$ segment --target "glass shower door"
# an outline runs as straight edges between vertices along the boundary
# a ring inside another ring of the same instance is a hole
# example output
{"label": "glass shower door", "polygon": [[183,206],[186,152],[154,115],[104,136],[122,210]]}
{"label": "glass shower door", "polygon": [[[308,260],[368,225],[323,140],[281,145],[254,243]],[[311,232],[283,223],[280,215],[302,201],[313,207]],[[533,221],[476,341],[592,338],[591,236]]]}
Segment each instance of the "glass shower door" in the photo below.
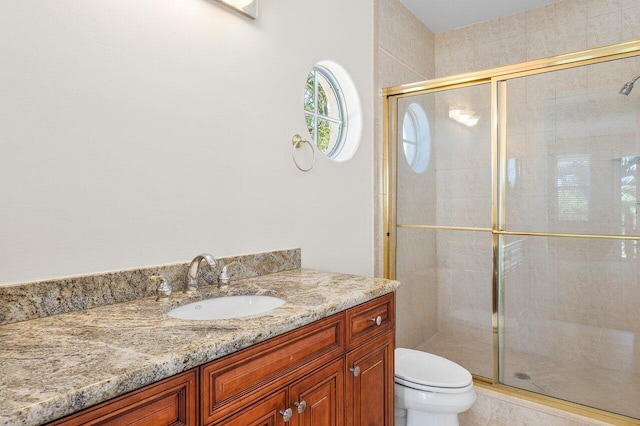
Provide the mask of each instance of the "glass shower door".
{"label": "glass shower door", "polygon": [[637,168],[640,151],[640,93],[618,94],[621,84],[640,72],[640,59],[634,57],[509,79],[501,87],[506,88],[505,104],[500,105],[506,117],[506,131],[502,136],[501,178],[503,182],[501,236],[500,381],[504,384],[640,419],[640,263],[638,257],[638,239]]}
{"label": "glass shower door", "polygon": [[397,293],[397,347],[414,348],[439,355],[457,362],[476,375],[491,378],[493,374],[492,281],[493,262],[492,209],[491,124],[490,115],[491,96],[490,83],[404,97],[398,100],[396,147],[397,192],[396,278],[404,283]]}

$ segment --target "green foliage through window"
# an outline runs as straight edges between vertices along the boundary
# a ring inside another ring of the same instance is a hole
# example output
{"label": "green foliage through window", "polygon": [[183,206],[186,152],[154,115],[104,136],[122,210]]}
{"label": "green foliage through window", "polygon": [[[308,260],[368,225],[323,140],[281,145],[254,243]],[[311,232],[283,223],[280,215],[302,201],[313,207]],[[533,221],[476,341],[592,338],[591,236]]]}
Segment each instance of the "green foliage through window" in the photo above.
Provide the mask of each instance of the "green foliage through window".
{"label": "green foliage through window", "polygon": [[[340,135],[343,125],[343,115],[341,109],[341,100],[338,93],[337,83],[333,81],[329,72],[321,67],[315,66],[307,77],[304,93],[304,105],[305,117],[308,130],[312,138],[320,151],[329,156],[337,149],[336,142],[340,142]],[[332,132],[336,133],[332,138]]]}

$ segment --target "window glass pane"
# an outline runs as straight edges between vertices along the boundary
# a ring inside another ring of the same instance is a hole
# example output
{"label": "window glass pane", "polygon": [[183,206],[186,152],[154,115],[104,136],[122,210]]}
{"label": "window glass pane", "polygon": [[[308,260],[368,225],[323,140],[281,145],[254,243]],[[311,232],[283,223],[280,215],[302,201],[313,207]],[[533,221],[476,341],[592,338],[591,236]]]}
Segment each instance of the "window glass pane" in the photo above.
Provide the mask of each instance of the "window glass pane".
{"label": "window glass pane", "polygon": [[326,120],[318,120],[318,139],[316,142],[319,150],[326,154],[331,152],[335,147],[336,143],[338,139],[339,129],[336,124]]}
{"label": "window glass pane", "polygon": [[[306,78],[304,90],[304,104],[303,108],[310,139],[314,141],[319,151],[328,157],[337,161],[343,161],[349,159],[353,154],[360,139],[362,128],[362,115],[361,108],[353,82],[345,71],[335,63],[328,61],[322,61],[315,65]],[[354,102],[347,115],[346,101]]]}
{"label": "window glass pane", "polygon": [[318,93],[318,98],[317,113],[320,115],[338,120],[341,119],[341,115],[337,96],[333,87],[324,75],[317,73]]}
{"label": "window glass pane", "polygon": [[308,75],[307,79],[304,92],[304,110],[313,112],[315,110],[314,97],[315,72],[313,71]]}
{"label": "window glass pane", "polygon": [[314,133],[315,125],[315,117],[311,115],[305,113],[305,117],[308,131],[312,138],[314,140],[314,136],[315,132]]}

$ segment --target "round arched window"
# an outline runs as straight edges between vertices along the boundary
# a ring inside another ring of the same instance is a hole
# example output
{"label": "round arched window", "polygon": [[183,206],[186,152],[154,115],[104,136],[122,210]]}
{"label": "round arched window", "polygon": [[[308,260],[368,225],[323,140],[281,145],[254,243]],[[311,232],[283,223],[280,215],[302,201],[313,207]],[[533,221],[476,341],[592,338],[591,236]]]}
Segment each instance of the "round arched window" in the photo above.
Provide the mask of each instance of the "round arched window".
{"label": "round arched window", "polygon": [[343,161],[352,157],[359,144],[362,128],[362,115],[359,99],[353,82],[344,69],[332,61],[321,61],[314,66],[307,77],[304,93],[304,114],[308,131],[318,150],[328,157],[338,161]]}
{"label": "round arched window", "polygon": [[428,118],[423,108],[418,103],[411,103],[404,115],[402,125],[402,133],[403,149],[406,161],[413,170],[417,173],[423,173],[427,168],[429,163],[431,150],[431,136]]}

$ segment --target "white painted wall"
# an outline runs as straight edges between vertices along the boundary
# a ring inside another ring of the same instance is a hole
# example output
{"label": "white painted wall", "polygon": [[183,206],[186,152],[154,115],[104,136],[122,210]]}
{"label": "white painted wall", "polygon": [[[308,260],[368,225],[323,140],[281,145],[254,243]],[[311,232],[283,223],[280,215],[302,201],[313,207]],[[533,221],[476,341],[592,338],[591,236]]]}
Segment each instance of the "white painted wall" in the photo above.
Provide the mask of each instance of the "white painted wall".
{"label": "white painted wall", "polygon": [[[52,2],[33,0],[0,1],[0,285],[186,260],[203,251],[220,256],[301,246],[304,266],[360,274],[373,273],[373,154],[372,150],[373,78],[373,9],[372,0],[261,0],[259,20],[253,21],[233,13],[211,0],[59,0]],[[305,77],[316,60],[334,59],[351,73],[361,97],[364,113],[363,139],[357,154],[348,162],[336,163],[318,154],[316,167],[307,175],[296,170],[291,159],[291,135],[306,132],[302,110],[302,94]]]}

